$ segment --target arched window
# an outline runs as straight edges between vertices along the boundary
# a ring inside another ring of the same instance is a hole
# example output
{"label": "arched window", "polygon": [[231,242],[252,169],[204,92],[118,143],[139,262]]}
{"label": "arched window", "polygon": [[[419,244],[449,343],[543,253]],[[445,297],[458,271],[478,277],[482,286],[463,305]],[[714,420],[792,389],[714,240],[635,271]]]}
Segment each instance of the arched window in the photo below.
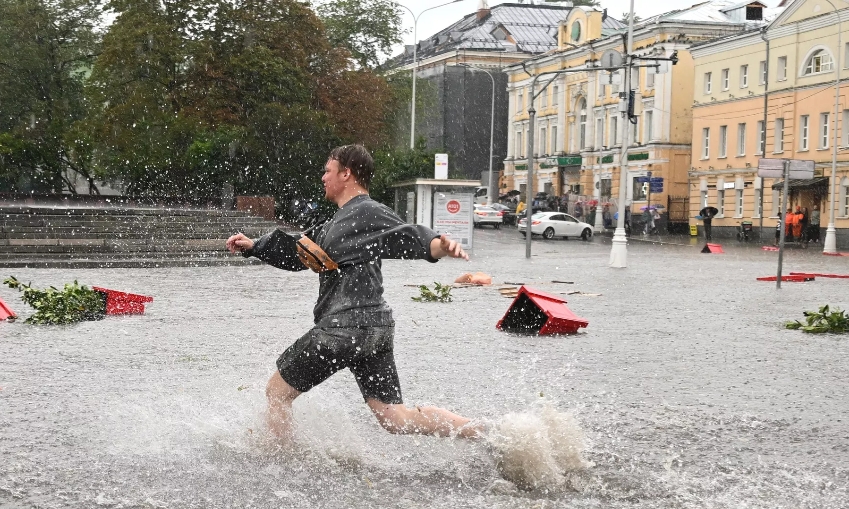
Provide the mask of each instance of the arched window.
{"label": "arched window", "polygon": [[813,74],[832,71],[833,67],[833,60],[830,54],[824,50],[819,50],[811,54],[805,65],[804,75],[808,75]]}
{"label": "arched window", "polygon": [[587,104],[585,99],[581,99],[578,106],[579,112],[579,150],[586,148],[586,138],[587,116]]}

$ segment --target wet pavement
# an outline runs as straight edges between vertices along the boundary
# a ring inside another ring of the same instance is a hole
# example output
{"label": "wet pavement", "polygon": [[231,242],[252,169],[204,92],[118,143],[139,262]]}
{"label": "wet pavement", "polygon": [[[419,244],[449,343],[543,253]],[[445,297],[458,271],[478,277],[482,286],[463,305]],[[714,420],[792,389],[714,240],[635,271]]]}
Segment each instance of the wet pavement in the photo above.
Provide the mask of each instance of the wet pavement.
{"label": "wet pavement", "polygon": [[[608,268],[610,239],[534,241],[533,257],[525,260],[523,239],[512,229],[477,231],[472,262],[384,262],[386,297],[396,313],[396,354],[405,400],[411,404],[436,404],[466,415],[496,420],[508,412],[538,412],[540,401],[577,417],[590,442],[586,456],[595,466],[572,474],[567,483],[524,492],[501,480],[487,443],[385,434],[368,411],[349,372],[341,373],[295,402],[298,441],[288,453],[267,453],[257,442],[264,403],[264,386],[279,352],[309,327],[318,281],[311,273],[288,273],[264,266],[142,269],[8,269],[9,274],[40,287],[73,281],[154,296],[145,314],[61,327],[33,327],[19,321],[0,325],[0,508],[204,507],[598,508],[840,508],[849,506],[849,361],[849,336],[814,336],[783,329],[782,324],[824,304],[849,309],[849,280],[827,279],[776,286],[754,278],[776,274],[777,253],[726,241],[723,255],[702,254],[686,237],[666,239],[664,244],[635,239],[629,243],[628,270]],[[494,327],[512,302],[493,288],[456,288],[450,304],[412,302],[418,284],[448,283],[464,271],[490,273],[495,283],[522,283],[565,296],[572,311],[589,320],[589,327],[573,337],[528,337],[502,333]],[[822,257],[819,249],[789,249],[785,255],[784,270],[849,274],[849,257]],[[22,315],[28,314],[16,293],[2,286],[0,297]]]}

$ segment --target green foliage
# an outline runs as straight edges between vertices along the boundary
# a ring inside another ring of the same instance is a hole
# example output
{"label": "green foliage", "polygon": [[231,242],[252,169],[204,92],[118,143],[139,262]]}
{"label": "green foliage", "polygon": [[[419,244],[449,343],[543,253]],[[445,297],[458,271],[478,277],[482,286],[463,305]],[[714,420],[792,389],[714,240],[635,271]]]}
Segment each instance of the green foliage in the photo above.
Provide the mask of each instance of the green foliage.
{"label": "green foliage", "polygon": [[314,2],[318,13],[325,25],[329,42],[335,46],[347,49],[360,67],[375,69],[378,65],[381,54],[389,54],[393,45],[401,42],[401,21],[400,8],[392,0],[319,0]]}
{"label": "green foliage", "polygon": [[829,305],[824,305],[817,311],[804,311],[805,323],[798,321],[788,322],[784,324],[786,329],[801,330],[808,333],[849,333],[849,315],[844,311],[838,309],[830,310]]}
{"label": "green foliage", "polygon": [[23,292],[21,299],[37,311],[24,322],[31,324],[67,324],[102,318],[105,312],[105,301],[101,293],[79,285],[77,281],[72,284],[65,284],[62,290],[53,287],[43,290],[36,289],[31,286],[20,282],[13,275],[2,282],[6,285]]}
{"label": "green foliage", "polygon": [[420,293],[420,297],[412,297],[412,300],[419,302],[451,302],[452,298],[450,294],[452,286],[448,285],[443,285],[437,282],[434,282],[434,289],[432,290],[425,285],[419,285]]}

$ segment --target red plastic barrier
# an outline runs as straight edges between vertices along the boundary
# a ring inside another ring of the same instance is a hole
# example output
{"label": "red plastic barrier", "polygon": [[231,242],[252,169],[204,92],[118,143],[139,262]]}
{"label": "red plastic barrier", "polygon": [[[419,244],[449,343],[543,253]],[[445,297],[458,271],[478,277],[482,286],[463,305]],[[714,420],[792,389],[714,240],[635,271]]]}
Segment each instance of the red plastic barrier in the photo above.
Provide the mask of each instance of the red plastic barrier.
{"label": "red plastic barrier", "polygon": [[767,251],[779,251],[779,247],[771,246],[762,246],[762,250]]}
{"label": "red plastic barrier", "polygon": [[504,316],[497,324],[496,328],[511,332],[522,332],[541,335],[576,333],[579,329],[588,327],[588,321],[574,314],[566,305],[565,299],[549,293],[527,287],[521,286],[516,297]]}
{"label": "red plastic barrier", "polygon": [[154,301],[152,297],[106,289],[101,287],[92,287],[92,289],[106,295],[106,315],[112,315],[135,314],[143,314],[145,309],[145,303]]}
{"label": "red plastic barrier", "polygon": [[849,279],[849,274],[835,274],[813,273],[789,272],[792,275],[798,275],[814,277],[832,278],[845,279]]}
{"label": "red plastic barrier", "polygon": [[842,252],[832,253],[824,252],[821,254],[828,256],[849,256],[849,252]]}
{"label": "red plastic barrier", "polygon": [[[782,275],[782,281],[791,282],[798,282],[815,281],[815,277],[808,275]],[[759,281],[776,281],[778,276],[768,276],[766,277],[761,277],[755,278]]]}
{"label": "red plastic barrier", "polygon": [[17,318],[17,316],[5,303],[1,298],[0,300],[0,321]]}
{"label": "red plastic barrier", "polygon": [[724,254],[724,252],[720,244],[707,243],[701,252],[703,253]]}

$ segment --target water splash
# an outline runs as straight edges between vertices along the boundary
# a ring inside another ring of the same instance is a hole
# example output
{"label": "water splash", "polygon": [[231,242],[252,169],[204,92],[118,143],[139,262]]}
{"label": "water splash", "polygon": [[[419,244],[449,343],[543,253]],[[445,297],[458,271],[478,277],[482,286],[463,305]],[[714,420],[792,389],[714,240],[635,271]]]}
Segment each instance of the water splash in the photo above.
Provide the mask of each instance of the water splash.
{"label": "water splash", "polygon": [[584,458],[584,452],[589,448],[589,443],[580,425],[571,413],[558,412],[549,402],[543,402],[526,412],[507,414],[497,421],[487,439],[491,446],[497,469],[502,476],[523,489],[555,488],[563,486],[567,480],[566,474],[587,469],[594,465]]}

